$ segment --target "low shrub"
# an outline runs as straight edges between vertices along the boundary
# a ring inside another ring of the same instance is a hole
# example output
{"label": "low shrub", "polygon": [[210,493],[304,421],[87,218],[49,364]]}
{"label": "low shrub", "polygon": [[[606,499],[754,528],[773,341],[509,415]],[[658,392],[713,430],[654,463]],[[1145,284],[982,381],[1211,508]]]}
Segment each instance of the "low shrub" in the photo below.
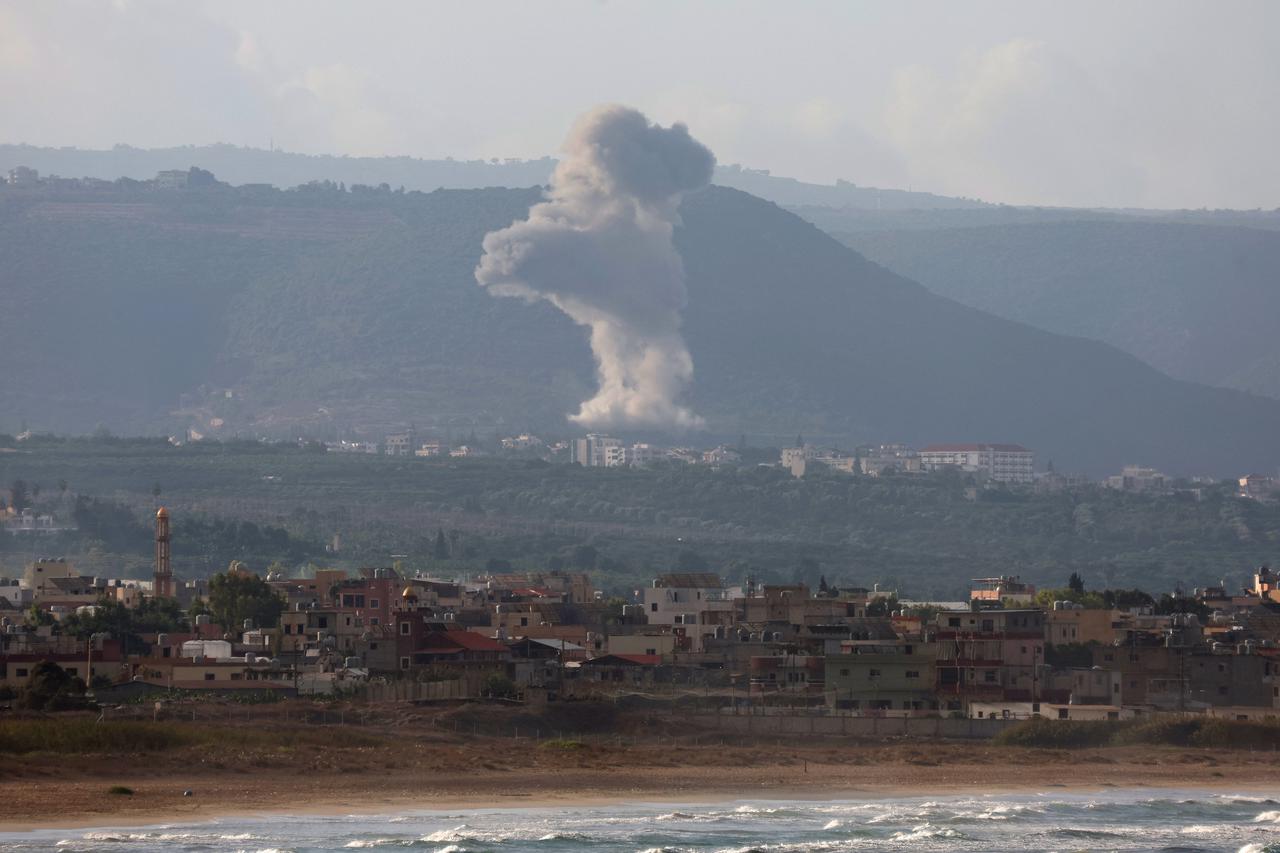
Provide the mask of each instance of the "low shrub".
{"label": "low shrub", "polygon": [[1078,748],[1140,745],[1232,749],[1280,749],[1280,723],[1226,720],[1216,718],[1184,716],[1168,716],[1120,721],[1068,721],[1035,719],[1019,723],[999,733],[993,741],[998,745],[1043,748]]}
{"label": "low shrub", "polygon": [[574,751],[584,749],[585,745],[582,741],[567,739],[552,739],[541,742],[540,747],[545,749],[565,751]]}
{"label": "low shrub", "polygon": [[109,788],[107,793],[111,795],[132,796],[134,793],[133,789],[126,786],[116,785]]}

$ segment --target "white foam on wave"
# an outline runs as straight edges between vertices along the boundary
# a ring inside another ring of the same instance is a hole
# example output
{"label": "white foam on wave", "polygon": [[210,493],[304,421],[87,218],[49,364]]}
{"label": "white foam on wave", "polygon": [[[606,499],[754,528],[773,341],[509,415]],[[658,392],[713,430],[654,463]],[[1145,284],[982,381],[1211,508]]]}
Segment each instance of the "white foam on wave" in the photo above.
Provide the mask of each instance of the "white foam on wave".
{"label": "white foam on wave", "polygon": [[398,839],[382,838],[376,839],[357,839],[347,842],[343,848],[372,848],[386,845],[403,843]]}
{"label": "white foam on wave", "polygon": [[833,830],[842,827],[842,822],[836,819],[832,819],[823,826],[823,830]]}
{"label": "white foam on wave", "polygon": [[463,833],[470,827],[464,823],[449,829],[439,830],[428,834],[422,837],[422,841],[431,843],[446,842],[456,842],[470,840],[469,836]]}
{"label": "white foam on wave", "polygon": [[1256,823],[1275,823],[1280,824],[1280,810],[1269,810],[1258,814],[1252,821]]}
{"label": "white foam on wave", "polygon": [[893,834],[890,839],[897,841],[913,841],[934,838],[955,838],[960,837],[960,833],[952,829],[943,827],[937,827],[929,823],[924,823],[913,828],[910,832],[900,831]]}
{"label": "white foam on wave", "polygon": [[1204,825],[1198,824],[1184,827],[1180,829],[1180,833],[1186,835],[1215,835],[1221,833],[1223,828],[1220,826]]}

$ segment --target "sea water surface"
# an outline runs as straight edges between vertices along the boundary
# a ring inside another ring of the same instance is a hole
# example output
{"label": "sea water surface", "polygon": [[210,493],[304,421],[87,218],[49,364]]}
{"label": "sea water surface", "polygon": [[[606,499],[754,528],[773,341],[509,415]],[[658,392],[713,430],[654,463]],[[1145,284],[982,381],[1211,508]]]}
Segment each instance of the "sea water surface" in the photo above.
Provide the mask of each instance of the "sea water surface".
{"label": "sea water surface", "polygon": [[417,850],[453,853],[468,851],[668,851],[781,852],[862,850],[1083,851],[1128,851],[1280,853],[1280,790],[1274,795],[1143,789],[1085,793],[1045,792],[1033,794],[818,801],[743,800],[707,804],[595,804],[578,807],[415,810],[387,814],[279,815],[117,829],[101,828],[0,834],[0,851],[254,851]]}

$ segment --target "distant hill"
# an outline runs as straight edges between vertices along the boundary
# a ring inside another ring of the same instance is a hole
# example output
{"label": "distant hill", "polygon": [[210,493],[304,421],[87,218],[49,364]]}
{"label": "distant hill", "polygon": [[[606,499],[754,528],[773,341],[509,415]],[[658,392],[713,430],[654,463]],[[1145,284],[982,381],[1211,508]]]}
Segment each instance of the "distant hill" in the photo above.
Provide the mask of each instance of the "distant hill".
{"label": "distant hill", "polygon": [[[354,157],[289,153],[221,144],[144,150],[124,145],[102,150],[0,144],[0,174],[20,165],[69,178],[90,177],[109,180],[124,176],[139,180],[153,178],[158,171],[199,167],[213,172],[222,180],[235,185],[262,183],[287,188],[314,181],[331,180],[335,182],[426,191],[494,187],[524,188],[546,183],[557,161],[549,157],[532,160],[431,160],[409,157]],[[845,208],[895,210],[962,209],[989,207],[982,202],[903,190],[860,187],[842,180],[833,185],[812,184],[734,165],[717,167],[715,182],[785,205],[812,205]]]}
{"label": "distant hill", "polygon": [[[568,430],[563,418],[592,387],[592,364],[583,332],[550,307],[491,298],[471,279],[482,235],[524,213],[537,191],[344,192],[320,186],[289,192],[258,188],[170,191],[125,186],[90,193],[0,190],[1,340],[7,342],[0,395],[0,430],[29,427],[88,432],[100,423],[117,432],[168,430],[324,435],[401,423]],[[960,305],[872,263],[790,212],[741,192],[715,187],[686,199],[676,240],[690,276],[685,327],[697,374],[691,402],[716,436],[807,436],[841,442],[975,440],[1023,442],[1060,467],[1103,473],[1137,461],[1180,472],[1229,474],[1280,463],[1280,402],[1174,380],[1105,344],[1054,335]]]}
{"label": "distant hill", "polygon": [[941,294],[976,308],[1054,332],[1103,341],[1132,354],[1175,377],[1280,397],[1280,232],[1255,228],[1063,214],[1055,221],[1047,211],[1034,220],[1027,212],[1006,214],[1021,221],[999,224],[994,215],[968,215],[968,221],[987,220],[981,227],[936,227],[942,216],[929,216],[935,227],[917,227],[900,219],[901,227],[870,228],[866,216],[835,216],[824,210],[809,213],[853,249]]}

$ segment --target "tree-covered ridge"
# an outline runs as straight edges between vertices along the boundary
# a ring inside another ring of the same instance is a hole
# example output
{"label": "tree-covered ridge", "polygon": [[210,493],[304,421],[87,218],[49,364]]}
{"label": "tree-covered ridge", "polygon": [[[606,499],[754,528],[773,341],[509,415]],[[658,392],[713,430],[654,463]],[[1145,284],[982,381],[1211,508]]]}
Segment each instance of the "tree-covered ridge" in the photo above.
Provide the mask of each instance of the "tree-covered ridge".
{"label": "tree-covered ridge", "polygon": [[[178,446],[77,441],[47,443],[18,458],[0,457],[5,481],[54,482],[63,475],[75,491],[117,495],[135,520],[131,539],[114,547],[147,570],[152,484],[160,483],[174,519],[175,567],[180,576],[208,575],[238,558],[259,572],[275,561],[291,570],[306,564],[387,565],[399,559],[408,570],[473,574],[493,564],[535,569],[570,566],[593,571],[604,589],[625,589],[679,565],[704,565],[733,579],[805,580],[816,587],[822,575],[837,585],[888,584],[908,596],[959,596],[973,577],[1016,573],[1037,584],[1056,586],[1075,571],[1093,588],[1143,588],[1155,594],[1227,580],[1238,587],[1256,565],[1280,563],[1280,506],[1235,498],[1230,483],[1169,496],[1145,496],[1092,487],[1046,494],[1003,488],[981,489],[960,475],[866,478],[822,473],[796,479],[778,468],[660,466],[650,469],[599,469],[507,459],[428,460],[322,453],[288,445],[206,443]],[[335,555],[323,550],[336,532],[343,546]],[[23,550],[0,556],[14,569]],[[91,541],[65,540],[67,554]]]}
{"label": "tree-covered ridge", "polygon": [[[0,193],[0,281],[10,309],[0,314],[0,339],[50,343],[9,348],[5,383],[0,383],[0,428],[88,432],[100,423],[117,431],[334,437],[362,431],[376,439],[410,422],[431,430],[568,430],[564,416],[591,393],[594,373],[584,331],[551,307],[490,298],[472,276],[483,234],[520,216],[539,195],[532,189],[414,193],[322,183],[293,190],[218,186],[167,193],[126,182],[103,191]],[[683,321],[696,372],[688,404],[709,423],[706,445],[746,432],[780,444],[798,432],[842,444],[974,440],[1021,442],[1065,467],[1102,475],[1134,461],[1187,473],[1234,474],[1279,463],[1280,403],[1179,383],[1104,345],[1052,335],[955,304],[870,262],[791,213],[740,192],[714,187],[686,199],[676,241],[688,274],[690,299]]]}

